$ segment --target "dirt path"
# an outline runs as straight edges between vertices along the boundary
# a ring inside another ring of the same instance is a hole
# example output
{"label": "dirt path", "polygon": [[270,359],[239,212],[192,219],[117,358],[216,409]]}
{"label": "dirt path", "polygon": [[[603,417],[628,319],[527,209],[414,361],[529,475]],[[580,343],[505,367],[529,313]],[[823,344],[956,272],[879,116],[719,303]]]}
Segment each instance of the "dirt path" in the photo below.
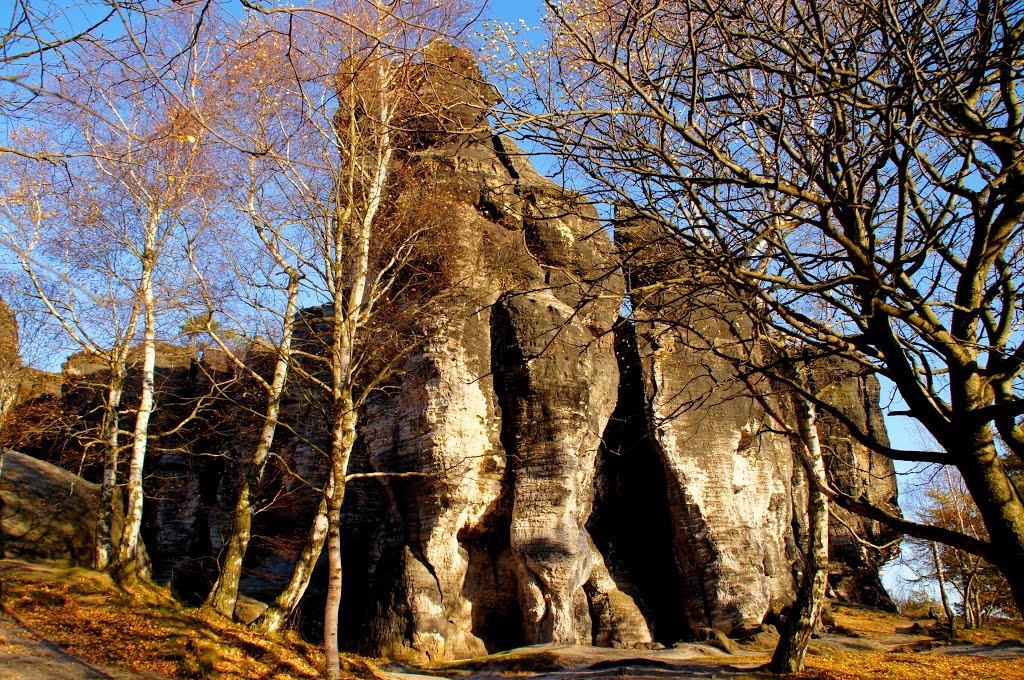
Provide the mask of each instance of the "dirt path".
{"label": "dirt path", "polygon": [[503,680],[511,676],[532,680],[578,680],[608,678],[619,680],[674,680],[678,678],[744,678],[765,677],[754,670],[768,659],[764,653],[745,650],[731,656],[709,645],[681,644],[671,649],[657,650],[630,650],[564,645],[537,645],[490,656],[485,660],[431,664],[417,667],[393,664],[383,669],[386,675],[394,680],[435,680],[446,671],[459,673],[460,680]]}
{"label": "dirt path", "polygon": [[163,680],[161,676],[101,667],[92,664],[63,650],[40,634],[23,625],[6,613],[0,611],[0,680]]}

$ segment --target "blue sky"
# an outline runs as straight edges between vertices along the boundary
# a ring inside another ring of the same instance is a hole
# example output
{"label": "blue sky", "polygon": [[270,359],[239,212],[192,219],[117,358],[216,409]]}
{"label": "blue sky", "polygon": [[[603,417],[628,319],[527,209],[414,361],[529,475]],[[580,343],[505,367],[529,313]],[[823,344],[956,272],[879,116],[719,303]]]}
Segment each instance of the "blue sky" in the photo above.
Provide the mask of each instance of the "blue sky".
{"label": "blue sky", "polygon": [[517,20],[521,18],[530,23],[535,23],[541,14],[544,3],[540,0],[492,0],[488,4],[488,15],[507,20]]}

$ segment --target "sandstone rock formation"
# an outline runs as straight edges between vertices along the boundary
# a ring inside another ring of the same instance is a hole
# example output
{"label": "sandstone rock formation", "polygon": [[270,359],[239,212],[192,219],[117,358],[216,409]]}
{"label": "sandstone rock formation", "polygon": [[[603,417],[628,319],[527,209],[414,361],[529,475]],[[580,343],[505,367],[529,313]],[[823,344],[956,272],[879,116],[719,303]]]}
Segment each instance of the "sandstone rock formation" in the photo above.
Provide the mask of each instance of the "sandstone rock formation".
{"label": "sandstone rock formation", "polygon": [[[699,280],[684,293],[644,293],[665,279],[692,276],[684,253],[667,241],[655,225],[620,214],[616,223],[616,242],[631,255],[625,267],[632,292],[633,322],[621,325],[623,370],[634,372],[634,400],[642,405],[633,412],[633,445],[628,455],[657,459],[664,485],[675,563],[680,581],[674,607],[679,618],[670,628],[690,632],[709,627],[727,631],[759,626],[768,610],[793,599],[795,576],[802,567],[803,519],[806,513],[806,482],[787,437],[775,426],[773,416],[788,416],[787,400],[774,395],[765,380],[744,380],[739,373],[740,359],[761,353],[748,312],[739,300],[728,296],[729,287]],[[754,389],[765,393],[763,402],[751,396]]]}
{"label": "sandstone rock formation", "polygon": [[[617,587],[585,528],[592,505],[596,453],[616,400],[617,371],[611,329],[617,317],[621,288],[608,238],[591,209],[536,173],[513,143],[488,133],[455,134],[450,126],[404,161],[426,180],[396,200],[421,205],[445,217],[447,256],[442,272],[460,291],[421,348],[410,358],[401,390],[379,394],[364,409],[360,466],[379,472],[421,472],[429,477],[369,480],[350,490],[347,504],[350,527],[344,607],[355,616],[366,614],[349,632],[368,651],[436,658],[472,655],[517,644],[541,642],[650,645],[649,628],[634,601]],[[435,64],[423,77],[430,92],[462,98],[469,88],[448,89],[438,78],[480,81],[476,65],[454,58]],[[476,99],[442,107],[465,123],[486,104],[484,89]],[[595,288],[580,283],[599,271],[610,272],[605,284],[617,295],[598,299]]]}
{"label": "sandstone rock formation", "polygon": [[4,301],[0,298],[0,367],[14,366],[19,363],[19,344],[17,323],[13,312]]}
{"label": "sandstone rock formation", "polygon": [[[741,377],[740,368],[770,361],[752,326],[755,313],[730,286],[695,273],[683,249],[653,222],[620,212],[616,224],[616,241],[629,256],[625,261],[635,323],[623,325],[622,373],[633,372],[634,406],[627,417],[640,424],[633,433],[630,455],[659,460],[664,470],[666,501],[670,505],[677,565],[684,580],[679,602],[686,621],[675,624],[691,631],[701,624],[727,630],[757,625],[768,610],[792,599],[794,575],[802,569],[806,530],[806,478],[776,418],[788,419],[792,408],[784,386],[771,384],[764,378]],[[868,548],[896,538],[884,527],[832,506],[830,583],[833,596],[878,606],[893,607],[878,577],[881,566],[895,555],[895,551]],[[891,460],[872,452],[853,438],[846,426],[822,408],[819,426],[831,483],[840,490],[898,512],[895,470]],[[812,364],[812,388],[860,431],[887,446],[877,380],[852,363],[820,358]],[[684,282],[666,293],[658,286],[664,280]]]}
{"label": "sandstone rock formation", "polygon": [[44,413],[47,409],[41,403],[58,399],[61,389],[61,376],[23,365],[20,354],[19,331],[16,316],[8,305],[0,298],[0,447],[18,447],[30,438],[33,425],[41,425],[45,430],[47,419]]}
{"label": "sandstone rock formation", "polygon": [[[511,141],[483,132],[460,134],[449,126],[404,160],[426,180],[396,200],[427,206],[447,222],[448,270],[459,272],[460,302],[451,303],[426,342],[410,359],[401,388],[376,396],[363,413],[361,470],[425,474],[424,478],[378,478],[349,491],[345,602],[350,618],[349,636],[368,652],[441,658],[544,641],[646,646],[654,636],[669,643],[709,626],[728,631],[759,625],[769,611],[792,600],[805,544],[806,479],[771,414],[789,416],[788,402],[762,383],[766,401],[753,399],[729,355],[756,350],[748,309],[719,291],[676,301],[664,296],[632,302],[632,322],[617,319],[624,286],[611,245],[592,208],[538,176]],[[628,274],[654,280],[681,265],[676,252],[648,233],[619,231],[615,240],[647,239],[647,255],[632,254]],[[486,92],[445,106],[460,121],[478,121]],[[465,61],[441,67],[445,79],[458,71],[456,97],[465,97],[478,73]],[[857,419],[880,423],[868,399],[841,404]],[[884,559],[858,554],[856,572],[869,581]],[[856,392],[864,380],[852,377],[836,389]],[[430,92],[444,92],[443,84],[431,83]],[[860,473],[835,472],[845,481]],[[824,436],[844,436],[833,427]]]}

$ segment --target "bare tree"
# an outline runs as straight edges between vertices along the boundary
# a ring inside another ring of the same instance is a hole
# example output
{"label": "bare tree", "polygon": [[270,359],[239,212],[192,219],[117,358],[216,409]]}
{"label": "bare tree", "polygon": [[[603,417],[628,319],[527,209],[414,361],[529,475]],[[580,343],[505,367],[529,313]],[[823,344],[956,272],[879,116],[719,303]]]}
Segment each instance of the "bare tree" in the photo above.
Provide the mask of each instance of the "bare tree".
{"label": "bare tree", "polygon": [[[848,422],[825,400],[805,392],[816,408],[837,417],[863,445],[894,459],[956,466],[979,508],[990,538],[979,539],[955,530],[905,520],[862,499],[831,492],[833,501],[923,540],[936,540],[985,557],[1003,571],[1018,603],[1024,602],[1024,502],[1006,467],[1024,454],[1019,383],[1024,354],[1017,329],[1020,319],[1022,173],[1022,9],[1002,0],[931,5],[898,1],[879,4],[858,0],[682,3],[633,0],[613,4],[581,0],[564,3],[548,2],[549,45],[539,56],[507,41],[522,80],[509,109],[525,134],[561,156],[572,183],[598,200],[620,204],[664,226],[666,235],[694,265],[688,272],[712,272],[750,297],[752,309],[766,329],[826,355],[844,357],[891,380],[911,415],[950,453],[894,450]],[[685,274],[655,284],[667,289],[696,283]],[[1010,452],[1001,456],[993,441],[998,428]]]}
{"label": "bare tree", "polygon": [[[83,56],[91,50],[105,52],[112,58],[127,44],[146,45],[152,30],[166,23],[176,24],[182,50],[170,56],[172,61],[188,54],[187,44],[198,36],[208,13],[217,4],[212,0],[190,3],[163,3],[156,0],[86,0],[71,4],[55,0],[12,0],[0,14],[0,111],[3,115],[0,127],[0,153],[55,160],[75,151],[55,145],[43,147],[22,144],[16,132],[20,125],[34,125],[46,118],[53,105],[66,105],[115,127],[119,125],[118,117],[102,106],[94,106],[94,100],[86,93],[71,94],[59,81],[84,63]],[[145,70],[158,82],[167,75],[167,62],[158,59]],[[187,16],[187,25],[181,22]]]}
{"label": "bare tree", "polygon": [[[105,450],[104,471],[97,527],[95,567],[105,570],[113,556],[111,529],[113,497],[121,448],[120,413],[127,373],[128,353],[136,336],[141,304],[137,298],[120,298],[103,295],[106,291],[120,288],[118,254],[101,246],[107,244],[102,235],[109,224],[94,215],[91,221],[82,221],[74,239],[61,244],[61,236],[68,221],[78,221],[77,211],[58,213],[49,202],[53,196],[68,195],[56,189],[57,182],[50,182],[37,175],[31,179],[19,176],[20,201],[7,200],[4,207],[9,228],[5,230],[5,245],[19,255],[32,292],[48,313],[80,349],[102,363],[106,370],[106,378],[101,435]],[[51,279],[51,268],[38,263],[62,252],[71,265],[71,272],[57,270]],[[80,248],[94,257],[90,263],[79,255]],[[97,224],[99,235],[88,228]]]}
{"label": "bare tree", "polygon": [[[783,625],[782,635],[767,668],[773,672],[781,674],[802,672],[805,658],[813,632],[820,624],[828,581],[829,555],[829,525],[830,517],[828,499],[825,490],[828,485],[825,464],[817,426],[817,414],[813,402],[803,394],[813,393],[808,377],[809,365],[798,360],[787,365],[787,369],[793,380],[801,389],[792,396],[797,427],[795,433],[791,431],[797,453],[807,472],[810,481],[808,497],[808,552],[797,596]],[[782,413],[774,412],[773,417],[785,429],[789,429]]]}
{"label": "bare tree", "polygon": [[[323,139],[320,184],[305,183],[303,196],[310,219],[303,221],[316,253],[307,259],[307,278],[326,300],[303,364],[303,380],[321,392],[328,407],[326,454],[330,463],[331,481],[325,494],[328,561],[328,586],[323,639],[328,661],[328,677],[340,678],[338,635],[342,582],[341,545],[341,511],[350,474],[348,468],[357,435],[359,407],[367,395],[388,379],[395,362],[415,344],[395,336],[408,314],[425,311],[416,302],[421,274],[415,266],[418,244],[428,224],[412,220],[387,198],[397,196],[403,178],[398,155],[413,142],[405,128],[423,106],[416,89],[418,71],[413,62],[431,56],[427,45],[438,33],[429,27],[449,15],[430,3],[412,3],[402,6],[369,2],[361,8],[350,8],[346,19],[316,38],[340,45],[341,56],[330,101],[336,110],[318,131]],[[315,110],[323,111],[325,102],[318,101]]]}
{"label": "bare tree", "polygon": [[[938,583],[952,631],[954,605],[963,616],[963,628],[971,629],[986,625],[993,615],[1015,615],[1016,609],[1006,579],[995,567],[980,557],[952,547],[931,542],[911,541],[909,550],[903,551],[909,565],[923,582]],[[913,511],[923,521],[983,539],[988,538],[980,515],[961,477],[952,469],[948,467],[940,471],[932,471],[914,503]],[[953,592],[959,601],[953,605],[947,605],[949,591]]]}
{"label": "bare tree", "polygon": [[[236,151],[259,150],[235,164],[232,175],[245,177],[234,202],[276,268],[287,276],[287,300],[276,336],[277,359],[273,379],[262,381],[267,397],[262,436],[252,458],[238,503],[222,571],[208,602],[226,613],[233,608],[252,508],[252,494],[271,448],[284,390],[301,395],[325,414],[324,437],[291,431],[324,457],[329,471],[322,498],[288,585],[253,625],[264,630],[277,629],[302,597],[324,542],[328,545],[329,579],[325,618],[325,643],[332,678],[340,674],[337,636],[341,586],[341,511],[348,482],[371,473],[350,473],[348,468],[357,434],[359,408],[367,396],[390,380],[397,364],[418,344],[439,287],[425,261],[424,246],[437,218],[400,199],[404,185],[415,176],[403,159],[422,135],[443,133],[445,113],[437,108],[433,83],[424,77],[427,61],[439,69],[452,48],[429,43],[458,25],[465,10],[458,4],[372,2],[333,5],[310,10],[264,8],[265,24],[253,20],[251,41],[240,38],[223,83],[240,99],[232,104],[234,114],[208,128]],[[299,300],[317,305],[293,320]],[[210,296],[206,296],[210,321],[218,310]],[[207,328],[222,350],[230,349]]]}

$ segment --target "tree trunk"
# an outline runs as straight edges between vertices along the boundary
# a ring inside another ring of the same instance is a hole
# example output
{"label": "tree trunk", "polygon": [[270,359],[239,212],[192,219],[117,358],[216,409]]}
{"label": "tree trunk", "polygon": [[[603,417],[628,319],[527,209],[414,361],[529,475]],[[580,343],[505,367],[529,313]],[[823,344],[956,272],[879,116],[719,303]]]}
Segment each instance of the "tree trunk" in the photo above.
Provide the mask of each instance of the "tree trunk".
{"label": "tree trunk", "polygon": [[118,367],[112,371],[111,380],[108,391],[103,419],[104,465],[95,531],[95,545],[94,568],[100,571],[108,569],[114,550],[112,532],[115,492],[117,481],[117,470],[119,462],[119,412],[123,391],[124,373]]}
{"label": "tree trunk", "polygon": [[968,576],[965,582],[963,603],[965,619],[965,628],[970,629],[975,629],[979,627],[979,620],[977,596],[976,572],[972,572]]}
{"label": "tree trunk", "polygon": [[228,541],[219,576],[207,598],[206,603],[220,613],[229,617],[233,615],[242,571],[242,566],[250,538],[255,490],[263,475],[273,442],[291,357],[291,345],[300,279],[294,273],[289,280],[289,296],[285,314],[283,335],[272,381],[269,387],[266,410],[261,433],[235,507],[233,527]]}
{"label": "tree trunk", "polygon": [[[153,268],[155,257],[151,244],[147,244],[147,248],[143,257],[145,263],[140,288],[144,312],[143,360],[140,398],[133,435],[133,447],[127,483],[128,499],[123,531],[118,547],[115,566],[119,574],[128,577],[136,576],[149,578],[148,566],[142,556],[141,529],[144,499],[143,478],[144,467],[148,444],[148,431],[150,419],[154,408],[155,396],[156,317],[153,284]],[[155,231],[155,222],[152,227]]]}
{"label": "tree trunk", "polygon": [[961,447],[945,447],[951,451],[963,451],[964,455],[958,455],[957,467],[981,514],[992,545],[997,546],[990,560],[999,569],[1006,579],[1019,610],[1024,611],[1024,552],[1024,503],[997,454],[990,427],[988,423],[957,442]]}
{"label": "tree trunk", "polygon": [[[374,63],[377,73],[376,129],[371,133],[372,151],[366,156],[361,155],[357,108],[350,107],[348,117],[348,138],[351,169],[370,179],[363,194],[358,198],[351,181],[346,185],[347,201],[339,201],[330,236],[330,267],[333,272],[331,294],[333,305],[333,324],[331,342],[331,466],[335,489],[329,497],[328,519],[329,533],[329,578],[324,623],[324,642],[328,679],[340,680],[340,662],[338,635],[342,582],[340,516],[345,493],[347,470],[356,435],[357,415],[353,398],[354,374],[352,360],[366,316],[370,245],[376,217],[384,198],[394,149],[390,127],[395,110],[389,85],[395,66],[385,60],[376,59]],[[356,82],[353,78],[349,85],[350,102],[356,102]]]}
{"label": "tree trunk", "polygon": [[222,561],[219,576],[206,599],[206,604],[225,616],[229,617],[233,616],[242,570],[242,566],[251,534],[253,495],[254,490],[261,478],[270,448],[269,442],[264,445],[266,438],[272,441],[275,422],[270,422],[276,415],[267,415],[259,443],[251,461],[249,470],[241,488],[235,508],[233,525],[227,542],[226,551]]}
{"label": "tree trunk", "polygon": [[937,544],[933,541],[931,544],[932,553],[939,587],[941,600],[945,614],[947,618],[947,628],[950,639],[955,638],[955,618],[949,601],[943,563],[940,554]]}
{"label": "tree trunk", "polygon": [[297,606],[308,586],[314,568],[321,554],[328,530],[328,498],[333,492],[333,478],[324,490],[301,553],[293,569],[289,582],[271,605],[251,624],[250,628],[263,632],[273,632],[278,631]]}
{"label": "tree trunk", "polygon": [[827,483],[825,469],[817,429],[814,405],[796,395],[796,412],[801,441],[797,444],[803,449],[805,455],[801,456],[810,480],[808,503],[810,552],[798,596],[784,622],[781,638],[768,665],[770,671],[778,674],[803,672],[806,652],[814,629],[820,619],[827,586],[829,539],[829,516],[828,501],[821,487]]}
{"label": "tree trunk", "polygon": [[340,527],[341,510],[344,502],[348,465],[355,440],[357,418],[350,391],[346,389],[336,406],[332,436],[332,475],[335,481],[334,493],[330,496],[328,506],[328,545],[329,575],[324,622],[324,646],[329,680],[340,680],[340,660],[338,636],[342,587],[342,573]]}
{"label": "tree trunk", "polygon": [[342,569],[340,557],[340,507],[335,498],[344,494],[337,487],[328,504],[328,561],[329,577],[326,598],[324,620],[324,645],[328,680],[340,680],[340,659],[338,633],[340,612]]}
{"label": "tree trunk", "polygon": [[13,410],[19,396],[20,388],[20,371],[16,365],[0,368],[0,441],[2,441],[8,418]]}

